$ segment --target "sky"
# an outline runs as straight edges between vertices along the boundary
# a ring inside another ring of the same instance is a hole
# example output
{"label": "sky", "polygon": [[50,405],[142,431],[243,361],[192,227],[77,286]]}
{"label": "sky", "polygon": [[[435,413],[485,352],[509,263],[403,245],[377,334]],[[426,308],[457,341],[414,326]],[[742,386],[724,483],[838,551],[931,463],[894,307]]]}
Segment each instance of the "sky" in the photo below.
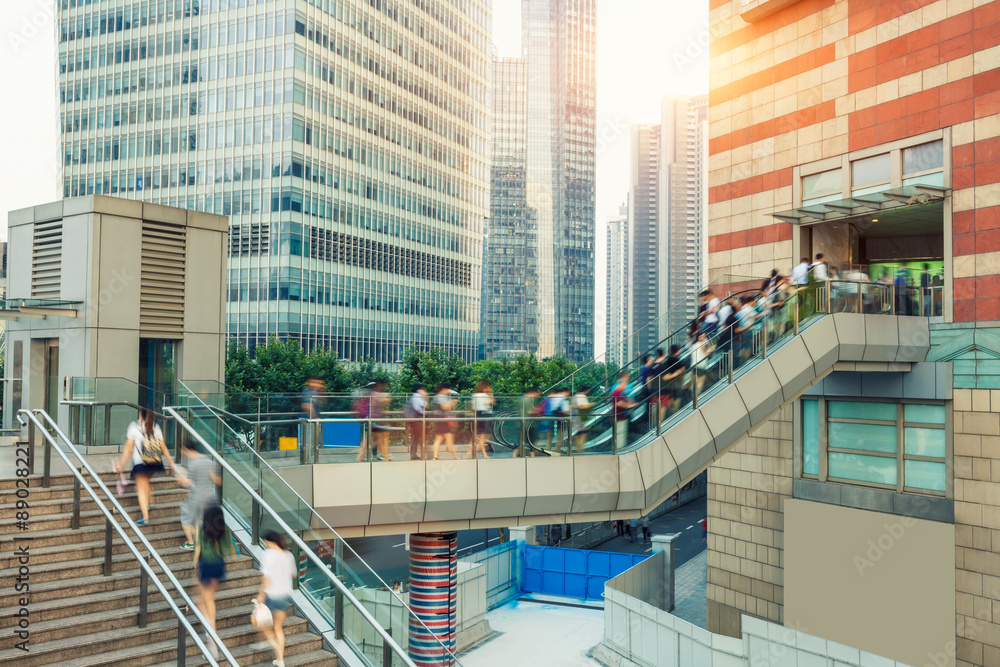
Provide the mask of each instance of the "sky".
{"label": "sky", "polygon": [[[629,129],[632,124],[658,122],[661,97],[670,94],[700,94],[708,91],[708,0],[597,0],[597,95],[596,294],[604,295],[605,222],[626,198],[629,185]],[[6,239],[6,211],[60,199],[55,59],[56,49],[53,9],[56,0],[10,0],[0,3],[0,90],[7,92],[0,111],[0,239]],[[493,0],[493,37],[501,56],[520,56],[520,0]],[[597,349],[602,351],[604,332],[603,298],[598,298],[596,318]]]}

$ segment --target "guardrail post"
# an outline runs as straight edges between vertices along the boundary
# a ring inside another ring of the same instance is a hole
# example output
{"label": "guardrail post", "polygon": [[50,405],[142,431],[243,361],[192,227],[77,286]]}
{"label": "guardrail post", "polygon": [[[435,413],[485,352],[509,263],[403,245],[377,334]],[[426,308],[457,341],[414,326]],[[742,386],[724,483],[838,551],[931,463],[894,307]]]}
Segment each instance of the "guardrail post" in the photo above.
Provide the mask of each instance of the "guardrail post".
{"label": "guardrail post", "polygon": [[111,442],[111,404],[104,405],[104,446],[110,446]]}
{"label": "guardrail post", "polygon": [[106,518],[105,535],[105,548],[103,574],[105,576],[111,576],[112,564],[112,526],[110,518]]}
{"label": "guardrail post", "polygon": [[321,423],[317,422],[313,422],[311,425],[311,448],[314,465],[319,463],[319,450],[321,438],[320,439]]}
{"label": "guardrail post", "polygon": [[51,448],[49,438],[44,438],[43,463],[43,472],[42,487],[47,489],[50,485],[51,459]]}
{"label": "guardrail post", "polygon": [[697,365],[696,363],[693,370],[692,381],[693,386],[692,389],[692,408],[696,410],[698,409],[698,380],[699,378]]}
{"label": "guardrail post", "polygon": [[298,424],[298,444],[300,463],[302,465],[306,465],[307,459],[306,451],[308,439],[307,437],[308,421],[304,419],[299,419]]}
{"label": "guardrail post", "polygon": [[74,504],[71,522],[71,529],[75,530],[80,528],[80,513],[81,491],[80,477],[74,476],[73,504]]}
{"label": "guardrail post", "polygon": [[728,364],[728,368],[729,384],[732,384],[734,379],[734,366],[733,361],[734,361],[732,348],[731,343],[727,352]]}
{"label": "guardrail post", "polygon": [[260,509],[260,505],[256,499],[252,499],[251,516],[251,538],[253,546],[259,544]]}
{"label": "guardrail post", "polygon": [[35,445],[35,428],[33,420],[28,420],[27,431],[29,454],[28,469],[29,475],[33,475],[35,471],[36,448]]}
{"label": "guardrail post", "polygon": [[70,437],[79,442],[79,406],[73,405],[69,406],[70,428]]}
{"label": "guardrail post", "polygon": [[[140,594],[138,620],[138,628],[145,628],[147,624],[148,594],[148,577],[145,568],[140,568]],[[148,564],[148,554],[147,559]]]}
{"label": "guardrail post", "polygon": [[[344,596],[342,590],[338,587],[335,592],[334,601],[334,627],[335,639],[339,640],[343,640],[343,626],[344,604]],[[341,582],[344,583],[344,577],[341,575],[337,575]]]}
{"label": "guardrail post", "polygon": [[178,667],[185,667],[186,661],[186,632],[181,617],[178,617],[178,628],[177,661]]}
{"label": "guardrail post", "polygon": [[[391,645],[387,641],[383,641],[382,654],[382,667],[391,667],[392,663],[393,653]],[[392,635],[392,631],[391,627],[385,628],[387,634],[391,637]]]}
{"label": "guardrail post", "polygon": [[258,455],[254,457],[254,467],[259,468],[260,463],[261,441],[261,426],[259,420],[253,424],[254,451]]}
{"label": "guardrail post", "polygon": [[93,409],[93,405],[87,405],[85,409],[84,442],[85,446],[89,447],[93,445],[94,439]]}

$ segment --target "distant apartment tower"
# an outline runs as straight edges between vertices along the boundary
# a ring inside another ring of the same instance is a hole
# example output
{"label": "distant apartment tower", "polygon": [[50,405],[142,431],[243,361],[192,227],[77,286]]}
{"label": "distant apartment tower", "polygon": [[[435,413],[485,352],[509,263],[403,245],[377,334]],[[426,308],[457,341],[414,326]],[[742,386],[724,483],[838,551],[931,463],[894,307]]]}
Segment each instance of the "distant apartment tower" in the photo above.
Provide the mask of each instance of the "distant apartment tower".
{"label": "distant apartment tower", "polygon": [[707,170],[707,96],[687,97],[664,97],[661,109],[661,123],[657,125],[637,125],[632,128],[631,188],[629,206],[631,256],[630,279],[630,330],[635,342],[634,354],[640,354],[653,348],[665,337],[683,326],[697,314],[697,306],[692,300],[687,308],[681,305],[696,295],[706,282],[705,249],[707,194],[705,186]]}
{"label": "distant apartment tower", "polygon": [[629,360],[629,348],[626,343],[629,317],[629,283],[628,279],[629,247],[628,205],[623,203],[618,216],[607,220],[606,294],[606,350],[604,362],[621,365]]}
{"label": "distant apartment tower", "polygon": [[[596,101],[595,46],[596,0],[522,0],[522,59],[499,62],[494,82],[495,131],[493,139],[491,214],[501,220],[491,220],[487,275],[500,276],[512,262],[523,262],[523,272],[492,281],[484,291],[483,354],[487,357],[501,356],[512,351],[528,351],[541,357],[564,356],[580,361],[594,357],[594,282]],[[524,177],[514,175],[522,164]],[[523,120],[513,117],[523,112]]]}
{"label": "distant apartment tower", "polygon": [[408,346],[439,347],[472,361],[478,346],[483,221],[488,213],[488,76],[491,4],[488,0],[403,2],[354,0],[251,3],[211,0],[94,3],[58,2],[58,47],[64,195],[109,194],[230,216],[227,334],[254,346],[273,336],[299,340],[306,347],[333,348],[342,358],[395,362]]}

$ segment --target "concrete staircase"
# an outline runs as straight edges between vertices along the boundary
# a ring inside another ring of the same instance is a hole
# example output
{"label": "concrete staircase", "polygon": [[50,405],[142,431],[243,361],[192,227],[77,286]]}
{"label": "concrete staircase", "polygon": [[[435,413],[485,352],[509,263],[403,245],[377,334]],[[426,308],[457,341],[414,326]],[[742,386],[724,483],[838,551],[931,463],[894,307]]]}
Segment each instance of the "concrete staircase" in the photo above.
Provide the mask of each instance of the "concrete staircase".
{"label": "concrete staircase", "polygon": [[[40,476],[29,477],[29,531],[20,531],[15,521],[17,496],[15,479],[0,480],[0,515],[7,519],[0,524],[0,581],[6,582],[0,590],[0,608],[7,610],[0,618],[0,634],[8,637],[0,651],[0,663],[27,667],[54,665],[69,667],[176,665],[178,621],[155,587],[149,583],[148,626],[138,628],[140,567],[116,532],[113,541],[112,576],[103,576],[105,518],[84,490],[81,494],[80,529],[70,529],[73,506],[73,477],[66,475],[52,477],[50,489],[42,489]],[[270,646],[250,625],[251,600],[259,591],[260,577],[250,557],[241,556],[227,564],[227,579],[216,594],[217,624],[219,635],[241,666],[269,666],[274,656]],[[179,505],[186,492],[170,478],[154,480],[154,496],[149,523],[142,531],[195,601],[198,590],[192,552],[179,549],[184,537],[179,521]],[[337,656],[323,649],[321,638],[308,630],[305,619],[292,615],[286,622],[286,666],[315,665],[337,667]],[[29,595],[30,644],[28,652],[15,648],[19,600]],[[19,566],[15,550],[29,544],[29,593],[14,591]],[[187,666],[208,664],[189,637],[187,641]],[[133,517],[140,516],[133,485],[120,500]],[[201,627],[191,612],[187,618],[200,633]],[[109,475],[103,479],[113,490],[115,476]]]}

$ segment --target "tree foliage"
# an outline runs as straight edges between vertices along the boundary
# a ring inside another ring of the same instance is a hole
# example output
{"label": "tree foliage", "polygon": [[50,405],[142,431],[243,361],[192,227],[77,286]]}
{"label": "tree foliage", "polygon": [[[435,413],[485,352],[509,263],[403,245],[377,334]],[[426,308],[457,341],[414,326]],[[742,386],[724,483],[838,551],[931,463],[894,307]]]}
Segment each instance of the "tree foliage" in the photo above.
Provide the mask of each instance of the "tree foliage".
{"label": "tree foliage", "polygon": [[[349,392],[379,380],[387,382],[392,393],[408,393],[415,384],[423,384],[432,390],[443,383],[462,393],[470,393],[481,380],[489,381],[496,395],[519,395],[532,388],[544,391],[560,382],[579,369],[577,365],[563,357],[538,360],[534,355],[521,355],[513,359],[483,360],[468,364],[456,355],[450,355],[440,348],[421,350],[412,347],[405,352],[399,369],[393,373],[370,358],[355,364],[344,364],[333,351],[315,349],[306,353],[296,341],[283,341],[272,338],[252,355],[244,344],[231,340],[227,348],[226,384],[230,389],[253,393],[283,393],[296,394],[301,391],[307,378],[316,377],[323,380],[329,393]],[[606,379],[615,370],[600,362],[582,365],[572,381],[573,386],[606,387]]]}

